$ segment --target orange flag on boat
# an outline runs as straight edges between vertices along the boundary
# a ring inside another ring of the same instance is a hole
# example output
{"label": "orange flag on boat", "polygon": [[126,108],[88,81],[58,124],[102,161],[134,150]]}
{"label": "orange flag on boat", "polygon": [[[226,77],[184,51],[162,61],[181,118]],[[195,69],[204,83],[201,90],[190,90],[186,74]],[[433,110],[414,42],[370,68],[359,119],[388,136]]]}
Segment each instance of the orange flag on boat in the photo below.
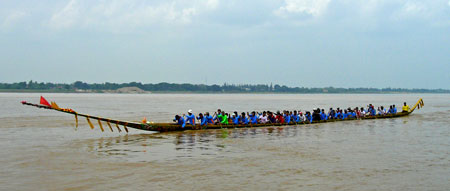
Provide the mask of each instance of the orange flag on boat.
{"label": "orange flag on boat", "polygon": [[52,101],[51,103],[51,107],[54,109],[61,109],[56,103]]}
{"label": "orange flag on boat", "polygon": [[51,106],[47,100],[42,96],[41,96],[40,100],[40,104],[43,105],[45,105],[51,107]]}

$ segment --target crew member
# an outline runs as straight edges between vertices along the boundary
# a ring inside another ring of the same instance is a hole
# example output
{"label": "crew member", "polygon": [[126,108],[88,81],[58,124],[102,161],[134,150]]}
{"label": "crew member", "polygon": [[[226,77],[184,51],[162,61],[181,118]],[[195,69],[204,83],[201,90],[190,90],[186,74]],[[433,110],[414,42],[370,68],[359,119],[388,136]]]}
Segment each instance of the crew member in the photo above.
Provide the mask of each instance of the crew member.
{"label": "crew member", "polygon": [[185,121],[185,119],[184,118],[179,116],[180,115],[176,115],[174,120],[173,121],[177,123],[175,124],[181,125],[182,128],[184,128],[186,124]]}
{"label": "crew member", "polygon": [[250,122],[253,124],[257,124],[258,122],[258,118],[255,111],[254,111],[250,114],[248,114],[249,118],[250,118]]}
{"label": "crew member", "polygon": [[214,124],[214,120],[212,116],[210,116],[209,112],[206,112],[205,114],[205,118],[207,122],[207,124]]}
{"label": "crew member", "polygon": [[186,117],[186,121],[192,125],[195,126],[195,117],[192,113],[192,111],[190,108],[188,111],[188,115]]}
{"label": "crew member", "polygon": [[248,119],[246,116],[246,115],[243,111],[241,114],[241,124],[248,124],[249,120]]}
{"label": "crew member", "polygon": [[202,125],[207,125],[207,120],[205,116],[204,117],[202,113],[199,113],[199,117],[198,115],[197,120],[201,121],[200,122],[200,125],[204,126]]}
{"label": "crew member", "polygon": [[404,102],[404,106],[402,108],[402,112],[409,112],[410,108],[409,105],[406,104],[406,102]]}

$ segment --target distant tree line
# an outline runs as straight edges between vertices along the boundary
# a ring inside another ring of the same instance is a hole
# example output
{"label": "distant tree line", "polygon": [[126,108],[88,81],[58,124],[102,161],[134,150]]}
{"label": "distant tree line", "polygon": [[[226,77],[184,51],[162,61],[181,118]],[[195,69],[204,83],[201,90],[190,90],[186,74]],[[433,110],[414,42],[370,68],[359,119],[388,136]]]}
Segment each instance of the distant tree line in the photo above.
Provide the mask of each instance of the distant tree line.
{"label": "distant tree line", "polygon": [[7,83],[0,83],[0,90],[31,90],[63,91],[69,92],[82,91],[102,92],[104,90],[115,90],[126,87],[137,87],[145,91],[158,92],[188,92],[235,93],[450,93],[450,90],[442,89],[416,89],[394,88],[336,88],[332,87],[318,88],[292,87],[288,87],[284,85],[260,84],[255,85],[245,84],[237,84],[239,85],[225,83],[222,85],[217,85],[191,84],[185,83],[181,84],[169,83],[164,82],[155,84],[143,84],[139,82],[121,83],[87,83],[79,81],[70,84],[60,83],[47,83],[32,81],[27,82]]}

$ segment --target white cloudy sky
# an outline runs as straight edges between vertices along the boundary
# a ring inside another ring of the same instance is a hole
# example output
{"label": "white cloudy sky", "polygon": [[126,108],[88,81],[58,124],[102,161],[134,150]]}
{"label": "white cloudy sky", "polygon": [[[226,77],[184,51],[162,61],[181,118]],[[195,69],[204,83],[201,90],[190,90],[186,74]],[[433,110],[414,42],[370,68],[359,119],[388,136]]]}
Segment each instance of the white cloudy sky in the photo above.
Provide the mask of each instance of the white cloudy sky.
{"label": "white cloudy sky", "polygon": [[71,0],[65,1],[33,0],[1,0],[0,5],[0,82],[12,82],[34,80],[48,82],[73,82],[77,80],[89,82],[125,82],[136,81],[146,83],[169,82],[206,83],[266,84],[272,82],[291,86],[322,87],[326,86],[351,87],[450,88],[450,0],[250,0],[245,1],[229,0],[157,0],[150,1],[136,0]]}

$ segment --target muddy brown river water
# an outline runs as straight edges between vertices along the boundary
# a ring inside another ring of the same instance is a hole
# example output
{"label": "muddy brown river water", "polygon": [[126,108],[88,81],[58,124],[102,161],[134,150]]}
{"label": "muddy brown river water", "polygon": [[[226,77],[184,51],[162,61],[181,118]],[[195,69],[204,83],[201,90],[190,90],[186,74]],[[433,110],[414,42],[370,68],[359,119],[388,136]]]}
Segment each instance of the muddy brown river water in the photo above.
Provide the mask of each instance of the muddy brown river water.
{"label": "muddy brown river water", "polygon": [[[450,94],[390,94],[386,95],[358,94],[345,95],[341,94],[271,95],[261,94],[71,94],[0,93],[0,190],[450,190]],[[399,108],[405,100],[412,106],[420,97],[424,99],[425,107],[404,118],[340,122],[312,125],[293,126],[281,128],[273,127],[241,129],[192,131],[169,133],[155,133],[137,130],[132,130],[127,134],[123,132],[100,132],[97,123],[92,131],[84,119],[80,119],[80,125],[76,130],[74,116],[20,105],[20,101],[38,102],[40,94],[62,106],[83,113],[139,122],[144,117],[151,121],[168,122],[177,114],[193,109],[195,113],[208,111],[212,112],[219,108],[229,111],[278,110],[309,110],[313,108],[360,107],[369,104],[388,106],[395,103]]]}

